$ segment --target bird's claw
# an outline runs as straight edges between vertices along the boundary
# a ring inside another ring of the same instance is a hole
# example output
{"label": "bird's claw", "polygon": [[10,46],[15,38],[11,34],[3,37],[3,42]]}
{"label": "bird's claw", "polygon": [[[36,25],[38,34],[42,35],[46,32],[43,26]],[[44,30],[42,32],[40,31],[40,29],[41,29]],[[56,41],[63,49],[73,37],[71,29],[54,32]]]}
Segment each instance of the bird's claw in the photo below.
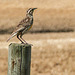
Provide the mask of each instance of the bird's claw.
{"label": "bird's claw", "polygon": [[27,44],[31,46],[34,46],[32,44],[26,43]]}
{"label": "bird's claw", "polygon": [[21,44],[27,44],[31,46],[34,46],[31,44],[22,42]]}

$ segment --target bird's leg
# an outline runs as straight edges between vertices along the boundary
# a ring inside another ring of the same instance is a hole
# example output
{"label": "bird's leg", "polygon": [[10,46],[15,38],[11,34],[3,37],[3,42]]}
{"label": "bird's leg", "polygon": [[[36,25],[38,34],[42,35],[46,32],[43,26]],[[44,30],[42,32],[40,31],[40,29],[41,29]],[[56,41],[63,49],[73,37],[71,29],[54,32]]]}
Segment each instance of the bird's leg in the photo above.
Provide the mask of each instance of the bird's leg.
{"label": "bird's leg", "polygon": [[33,45],[26,42],[22,37],[21,35],[20,37],[25,43],[30,45],[33,46]]}
{"label": "bird's leg", "polygon": [[17,35],[17,37],[24,45],[24,43],[19,37],[19,35]]}
{"label": "bird's leg", "polygon": [[22,35],[20,35],[20,37],[27,45],[27,43],[22,37]]}

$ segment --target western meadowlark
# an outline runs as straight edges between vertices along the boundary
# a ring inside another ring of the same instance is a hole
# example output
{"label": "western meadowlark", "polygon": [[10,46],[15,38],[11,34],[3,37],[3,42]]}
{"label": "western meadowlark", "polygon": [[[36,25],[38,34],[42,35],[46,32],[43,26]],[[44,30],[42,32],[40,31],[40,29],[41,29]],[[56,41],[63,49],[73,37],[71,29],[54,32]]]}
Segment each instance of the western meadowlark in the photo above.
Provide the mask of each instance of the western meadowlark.
{"label": "western meadowlark", "polygon": [[26,18],[21,21],[17,26],[14,31],[8,39],[7,42],[13,37],[17,35],[17,38],[24,44],[28,44],[22,37],[23,34],[27,31],[31,29],[33,22],[33,13],[35,9],[38,9],[36,8],[30,8],[27,10],[26,17]]}

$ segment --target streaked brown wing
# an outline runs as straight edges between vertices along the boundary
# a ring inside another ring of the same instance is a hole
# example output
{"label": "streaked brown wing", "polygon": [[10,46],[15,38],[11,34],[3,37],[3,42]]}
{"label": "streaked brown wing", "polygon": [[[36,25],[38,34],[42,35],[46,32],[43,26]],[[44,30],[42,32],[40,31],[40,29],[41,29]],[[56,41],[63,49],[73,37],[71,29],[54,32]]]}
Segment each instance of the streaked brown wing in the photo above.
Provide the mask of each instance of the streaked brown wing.
{"label": "streaked brown wing", "polygon": [[29,23],[30,19],[28,16],[27,18],[23,19],[17,26],[14,31],[15,32],[23,31],[25,29],[30,25],[30,21]]}
{"label": "streaked brown wing", "polygon": [[16,27],[13,33],[16,33],[24,30],[26,28],[21,25],[18,27]]}
{"label": "streaked brown wing", "polygon": [[21,21],[17,27],[19,27],[21,25],[25,27],[25,26],[30,24],[30,19],[31,18],[27,17]]}

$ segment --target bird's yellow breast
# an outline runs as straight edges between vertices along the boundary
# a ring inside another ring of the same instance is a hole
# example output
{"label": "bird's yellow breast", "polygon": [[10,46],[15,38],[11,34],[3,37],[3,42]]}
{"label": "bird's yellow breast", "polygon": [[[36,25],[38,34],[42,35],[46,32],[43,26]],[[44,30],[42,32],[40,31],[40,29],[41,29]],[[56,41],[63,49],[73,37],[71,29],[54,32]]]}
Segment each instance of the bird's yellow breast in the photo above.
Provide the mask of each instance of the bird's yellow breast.
{"label": "bird's yellow breast", "polygon": [[31,25],[28,30],[29,31],[32,27],[32,25]]}

